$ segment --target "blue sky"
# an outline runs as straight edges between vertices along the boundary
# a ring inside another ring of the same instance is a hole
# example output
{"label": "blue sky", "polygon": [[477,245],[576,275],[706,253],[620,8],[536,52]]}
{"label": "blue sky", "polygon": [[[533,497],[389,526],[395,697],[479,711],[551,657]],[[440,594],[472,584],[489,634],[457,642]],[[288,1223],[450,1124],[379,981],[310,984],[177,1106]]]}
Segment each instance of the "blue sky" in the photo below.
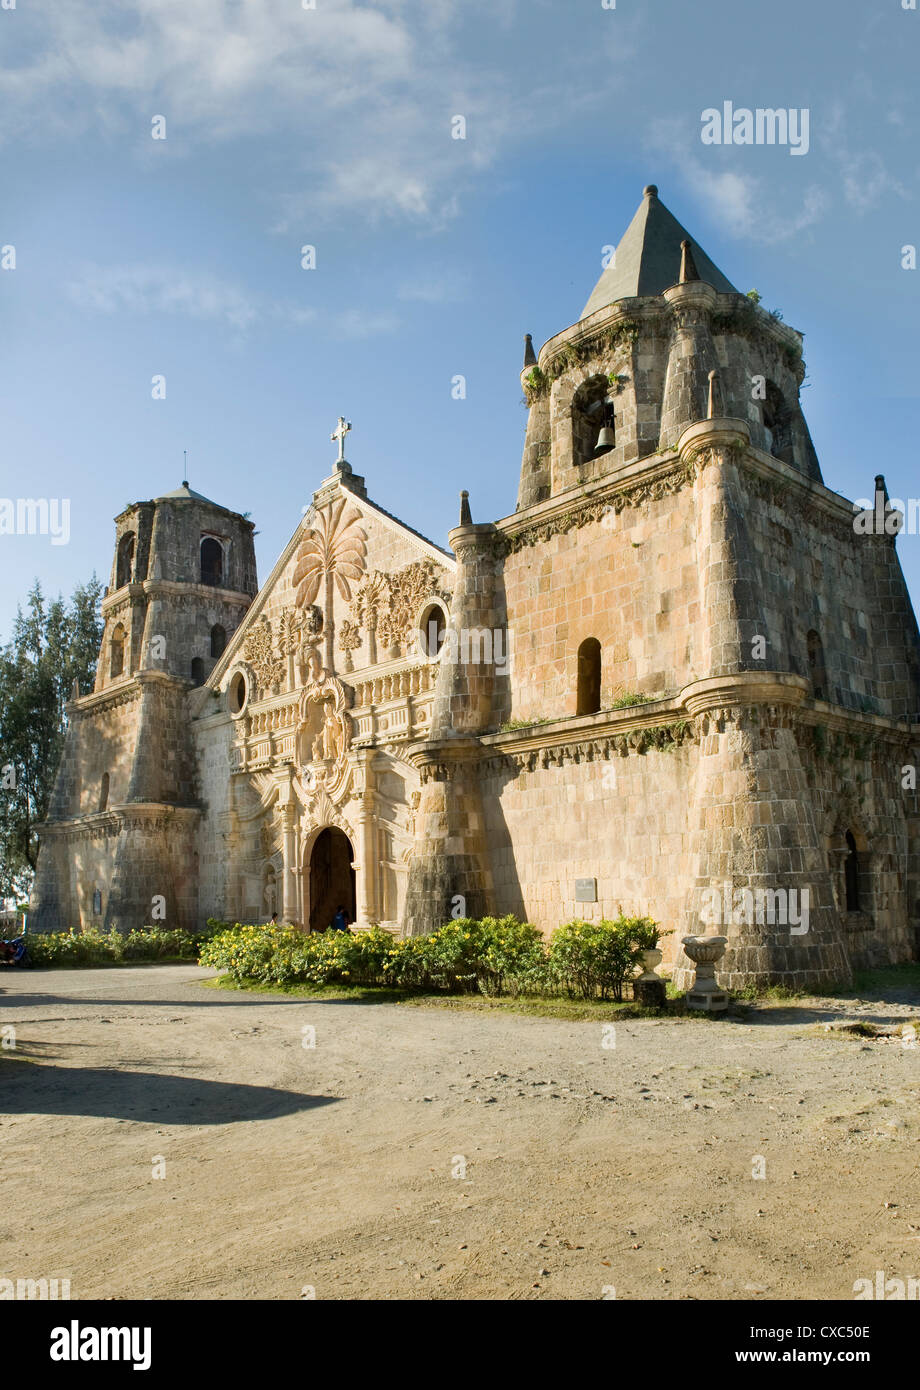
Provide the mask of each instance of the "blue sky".
{"label": "blue sky", "polygon": [[[901,246],[920,243],[918,168],[920,13],[895,0],[773,0],[769,7],[728,0],[620,0],[609,10],[598,0],[317,0],[313,11],[292,0],[20,0],[0,13],[0,141],[3,163],[0,244],[16,246],[16,270],[0,271],[0,402],[4,443],[0,495],[70,498],[70,544],[52,547],[48,537],[1,537],[0,638],[36,574],[51,594],[110,568],[114,516],[127,502],[168,491],[181,481],[185,448],[192,487],[256,520],[260,578],[266,575],[336,453],[328,437],[340,412],[353,422],[347,455],[376,501],[443,545],[465,486],[478,521],[513,511],[525,420],[518,377],[525,331],[539,343],[576,320],[599,273],[602,247],[619,239],[649,182],[740,290],[755,288],[806,336],[804,406],[828,486],[855,498],[883,471],[893,496],[916,496],[920,369],[916,341],[920,272],[901,269]],[[736,106],[809,108],[810,151],[798,158],[782,147],[702,145],[701,112],[728,99]],[[920,599],[920,536],[901,536],[898,549],[916,600]],[[317,269],[300,269],[301,245],[316,246]],[[151,400],[153,375],[166,375],[166,400]],[[451,118],[466,117],[467,139],[451,139]],[[454,375],[467,377],[466,400],[451,399]],[[166,117],[166,140],[151,139],[153,117]]]}

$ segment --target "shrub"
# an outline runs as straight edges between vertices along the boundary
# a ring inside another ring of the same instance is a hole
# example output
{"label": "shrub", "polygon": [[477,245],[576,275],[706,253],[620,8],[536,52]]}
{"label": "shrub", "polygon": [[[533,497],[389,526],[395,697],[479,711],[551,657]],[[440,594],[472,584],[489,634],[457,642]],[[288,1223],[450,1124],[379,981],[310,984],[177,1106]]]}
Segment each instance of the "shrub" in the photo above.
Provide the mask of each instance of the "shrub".
{"label": "shrub", "polygon": [[30,958],[34,966],[84,966],[114,964],[124,961],[149,961],[167,958],[195,960],[202,942],[208,937],[209,932],[190,932],[183,929],[152,926],[122,934],[114,928],[105,934],[96,928],[55,933],[29,933],[27,943]]}
{"label": "shrub", "polygon": [[620,917],[593,923],[576,920],[562,926],[554,932],[549,946],[548,963],[551,977],[571,995],[592,998],[622,1000],[623,984],[640,962],[643,951],[657,945],[660,930],[651,919]]}
{"label": "shrub", "polygon": [[478,923],[472,919],[454,919],[434,932],[392,942],[386,965],[386,981],[403,987],[466,992],[476,992],[478,976]]}
{"label": "shrub", "polygon": [[539,988],[546,984],[546,956],[544,943],[539,930],[530,923],[522,923],[511,914],[502,918],[484,917],[476,926],[476,942],[478,961],[478,984],[481,991],[488,995],[505,993],[517,994],[528,988]]}
{"label": "shrub", "polygon": [[396,940],[380,927],[356,934],[330,931],[306,935],[293,927],[274,925],[238,925],[215,932],[201,946],[199,963],[225,971],[235,982],[388,985],[410,990],[503,994],[560,990],[589,997],[622,999],[622,984],[640,961],[642,952],[658,943],[658,926],[648,918],[625,918],[597,923],[573,922],[556,930],[548,950],[537,928],[510,915],[502,918],[456,919],[430,933]]}

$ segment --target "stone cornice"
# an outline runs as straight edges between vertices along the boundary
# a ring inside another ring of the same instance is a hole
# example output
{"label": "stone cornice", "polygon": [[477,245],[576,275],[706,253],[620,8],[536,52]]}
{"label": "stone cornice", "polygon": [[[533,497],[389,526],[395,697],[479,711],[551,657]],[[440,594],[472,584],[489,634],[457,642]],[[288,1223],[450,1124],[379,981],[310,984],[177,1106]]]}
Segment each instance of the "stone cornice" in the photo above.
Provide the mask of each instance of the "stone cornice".
{"label": "stone cornice", "polygon": [[162,671],[150,669],[139,671],[130,676],[112,683],[101,691],[88,694],[64,705],[68,718],[90,716],[135,700],[142,696],[145,686],[158,684],[167,686],[176,691],[184,692],[191,686],[189,681]]}
{"label": "stone cornice", "polygon": [[670,450],[634,461],[612,475],[583,486],[574,487],[496,522],[494,546],[502,553],[511,553],[598,520],[606,514],[675,494],[696,479],[712,448],[730,450],[732,459],[754,484],[751,490],[764,500],[782,505],[790,492],[795,498],[784,505],[795,507],[797,517],[802,517],[802,502],[853,533],[854,506],[846,498],[747,442],[748,426],[746,421],[724,419],[696,422],[682,433],[680,453]]}
{"label": "stone cornice", "polygon": [[228,590],[220,587],[205,585],[190,581],[171,581],[160,579],[148,579],[143,582],[143,593],[151,600],[159,599],[192,598],[199,601],[214,603],[224,603],[248,608],[253,601],[253,595],[240,591]]}
{"label": "stone cornice", "polygon": [[875,744],[890,743],[903,748],[920,742],[920,726],[844,710],[806,697],[809,683],[793,673],[743,672],[691,683],[678,696],[587,716],[570,716],[520,729],[412,745],[402,755],[420,771],[423,780],[449,780],[459,768],[477,766],[480,773],[514,768],[518,772],[659,751],[668,751],[695,742],[713,724],[751,722],[777,723],[804,727],[817,726]]}
{"label": "stone cornice", "polygon": [[64,708],[68,721],[101,713],[135,701],[140,698],[141,691],[133,677],[127,677],[111,684],[99,692],[94,692],[66,702]]}
{"label": "stone cornice", "polygon": [[600,519],[606,514],[676,493],[693,481],[693,468],[680,461],[674,452],[668,452],[633,462],[610,477],[566,491],[497,522],[495,544],[509,553]]}
{"label": "stone cornice", "polygon": [[141,582],[133,582],[109,591],[102,601],[100,607],[101,614],[105,618],[124,608],[131,606],[132,602],[138,602],[143,601],[145,594],[145,585]]}
{"label": "stone cornice", "polygon": [[808,692],[809,684],[803,677],[790,673],[753,671],[736,673],[699,680],[681,690],[679,700],[687,714],[694,718],[706,711],[733,705],[788,705],[794,707],[800,704]]}
{"label": "stone cornice", "polygon": [[104,812],[58,821],[45,821],[36,827],[40,839],[62,838],[69,840],[106,838],[120,833],[123,829],[144,828],[154,831],[164,829],[177,822],[194,823],[202,814],[201,808],[164,803],[149,803],[137,802],[110,808]]}

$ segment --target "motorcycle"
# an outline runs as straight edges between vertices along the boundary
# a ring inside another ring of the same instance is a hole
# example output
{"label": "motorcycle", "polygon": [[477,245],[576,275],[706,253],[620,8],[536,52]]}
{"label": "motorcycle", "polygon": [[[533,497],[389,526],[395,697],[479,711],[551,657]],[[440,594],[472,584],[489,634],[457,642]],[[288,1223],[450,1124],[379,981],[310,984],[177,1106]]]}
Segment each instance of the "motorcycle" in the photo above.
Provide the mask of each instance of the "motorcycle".
{"label": "motorcycle", "polygon": [[14,939],[8,940],[0,940],[0,965],[27,967],[31,964],[27,947],[25,934]]}

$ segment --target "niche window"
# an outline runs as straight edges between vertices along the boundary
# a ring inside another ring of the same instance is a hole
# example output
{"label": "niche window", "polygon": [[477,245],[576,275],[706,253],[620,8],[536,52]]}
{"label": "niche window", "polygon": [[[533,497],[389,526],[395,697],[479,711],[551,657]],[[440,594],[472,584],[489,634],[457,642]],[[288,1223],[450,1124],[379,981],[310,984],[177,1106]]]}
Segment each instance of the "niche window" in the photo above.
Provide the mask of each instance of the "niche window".
{"label": "niche window", "polygon": [[201,584],[219,588],[223,584],[224,556],[223,548],[218,540],[212,537],[204,537],[201,542],[200,550]]}
{"label": "niche window", "polygon": [[110,678],[114,679],[122,675],[124,671],[125,643],[126,633],[122,624],[117,624],[113,632],[110,644],[110,659],[109,666]]}
{"label": "niche window", "polygon": [[814,698],[823,700],[827,699],[827,682],[822,641],[817,631],[812,630],[807,633],[807,646],[808,672]]}
{"label": "niche window", "polygon": [[593,714],[600,710],[601,700],[601,649],[599,641],[592,637],[584,640],[578,648],[577,703],[576,714],[581,715]]}
{"label": "niche window", "polygon": [[200,657],[194,657],[191,663],[191,679],[194,686],[199,688],[204,682],[204,660]]}
{"label": "niche window", "polygon": [[859,912],[861,908],[859,856],[853,834],[847,830],[845,837],[847,852],[844,861],[845,904],[847,912]]}
{"label": "niche window", "polygon": [[793,412],[789,407],[781,391],[771,380],[766,383],[766,397],[762,403],[762,418],[767,440],[767,448],[773,456],[794,466]]}
{"label": "niche window", "polygon": [[120,588],[130,583],[132,579],[135,548],[135,536],[133,532],[124,535],[119,542],[117,550],[116,571],[116,588]]}
{"label": "niche window", "polygon": [[210,635],[210,654],[212,658],[219,658],[224,652],[226,645],[226,633],[224,628],[221,624],[216,624],[211,628]]}
{"label": "niche window", "polygon": [[99,804],[98,809],[100,813],[106,811],[109,797],[110,777],[109,773],[105,772],[102,776],[100,786]]}

